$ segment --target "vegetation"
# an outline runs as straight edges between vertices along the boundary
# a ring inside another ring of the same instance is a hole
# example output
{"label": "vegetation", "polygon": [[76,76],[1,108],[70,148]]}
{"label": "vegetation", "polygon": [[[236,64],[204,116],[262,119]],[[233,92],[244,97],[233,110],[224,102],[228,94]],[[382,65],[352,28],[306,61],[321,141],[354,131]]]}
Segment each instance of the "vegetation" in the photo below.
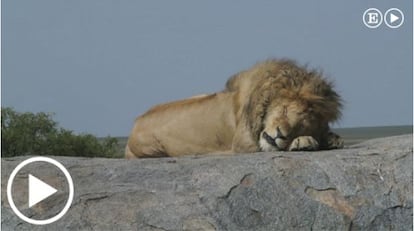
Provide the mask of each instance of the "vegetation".
{"label": "vegetation", "polygon": [[82,134],[78,135],[69,130],[59,127],[57,122],[53,121],[53,114],[41,112],[35,114],[29,112],[23,113],[17,112],[10,107],[1,108],[1,145],[2,157],[9,157],[21,155],[53,155],[74,156],[97,157],[112,157],[119,156],[118,140],[116,138],[108,137],[104,139],[99,139],[92,135],[88,134]]}

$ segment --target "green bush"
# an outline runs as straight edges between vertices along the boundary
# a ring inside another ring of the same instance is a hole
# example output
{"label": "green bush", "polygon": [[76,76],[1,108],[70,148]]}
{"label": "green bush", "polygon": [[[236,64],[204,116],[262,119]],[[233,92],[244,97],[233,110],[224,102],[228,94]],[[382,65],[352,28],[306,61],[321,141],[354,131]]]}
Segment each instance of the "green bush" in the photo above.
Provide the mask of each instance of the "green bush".
{"label": "green bush", "polygon": [[41,112],[36,114],[28,112],[24,113],[15,112],[12,108],[7,107],[1,109],[1,145],[2,157],[8,157],[22,155],[52,155],[75,156],[98,157],[114,157],[118,149],[118,142],[116,138],[108,137],[104,139],[99,139],[92,135],[88,134],[75,135],[72,131],[58,127],[58,124],[52,118],[53,114]]}

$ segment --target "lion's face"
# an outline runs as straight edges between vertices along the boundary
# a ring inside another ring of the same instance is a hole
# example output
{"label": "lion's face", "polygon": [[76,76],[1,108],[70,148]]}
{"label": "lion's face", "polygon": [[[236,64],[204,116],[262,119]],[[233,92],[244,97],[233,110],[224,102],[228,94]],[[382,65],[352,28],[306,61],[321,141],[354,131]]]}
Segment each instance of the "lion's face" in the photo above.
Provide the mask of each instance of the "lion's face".
{"label": "lion's face", "polygon": [[283,103],[279,101],[278,105],[271,105],[268,110],[264,119],[264,129],[261,131],[259,139],[259,144],[262,151],[274,151],[287,150],[292,141],[297,137],[302,136],[311,136],[317,139],[319,136],[328,125],[328,121],[323,121],[317,114],[312,106],[305,102],[287,101]]}

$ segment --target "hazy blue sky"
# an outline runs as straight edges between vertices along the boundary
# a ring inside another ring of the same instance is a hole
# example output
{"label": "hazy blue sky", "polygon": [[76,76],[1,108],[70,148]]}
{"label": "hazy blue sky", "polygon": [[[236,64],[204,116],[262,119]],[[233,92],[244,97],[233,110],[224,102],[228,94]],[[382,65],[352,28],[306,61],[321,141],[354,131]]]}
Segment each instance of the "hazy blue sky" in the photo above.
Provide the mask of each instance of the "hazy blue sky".
{"label": "hazy blue sky", "polygon": [[[286,57],[298,60],[302,64],[308,63],[310,67],[322,68],[326,74],[336,82],[337,89],[345,101],[343,118],[335,127],[342,127],[413,124],[412,27],[412,0],[370,0],[334,1],[330,0],[298,1],[200,1],[74,0],[2,0],[2,78],[1,93],[3,106],[10,106],[20,111],[45,112],[56,112],[55,118],[64,128],[100,135],[127,136],[135,118],[153,105],[202,93],[207,93],[222,90],[227,78],[238,71],[249,68],[257,62],[272,57]],[[392,7],[400,8],[405,14],[405,23],[398,29],[390,29],[383,23],[378,29],[368,29],[362,22],[363,11],[374,6],[383,12]]]}

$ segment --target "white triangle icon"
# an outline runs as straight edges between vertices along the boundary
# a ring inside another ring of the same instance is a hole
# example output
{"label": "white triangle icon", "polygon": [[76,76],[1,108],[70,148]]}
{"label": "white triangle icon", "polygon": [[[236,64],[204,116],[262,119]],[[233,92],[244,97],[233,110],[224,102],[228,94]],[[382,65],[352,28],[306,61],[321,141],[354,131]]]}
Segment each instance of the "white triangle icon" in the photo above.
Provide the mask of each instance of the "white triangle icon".
{"label": "white triangle icon", "polygon": [[390,22],[391,24],[400,19],[400,18],[392,13],[390,15]]}
{"label": "white triangle icon", "polygon": [[37,178],[30,174],[29,173],[29,177],[28,181],[29,185],[28,190],[28,196],[29,208],[30,208],[36,204],[57,192],[57,190],[56,189]]}

